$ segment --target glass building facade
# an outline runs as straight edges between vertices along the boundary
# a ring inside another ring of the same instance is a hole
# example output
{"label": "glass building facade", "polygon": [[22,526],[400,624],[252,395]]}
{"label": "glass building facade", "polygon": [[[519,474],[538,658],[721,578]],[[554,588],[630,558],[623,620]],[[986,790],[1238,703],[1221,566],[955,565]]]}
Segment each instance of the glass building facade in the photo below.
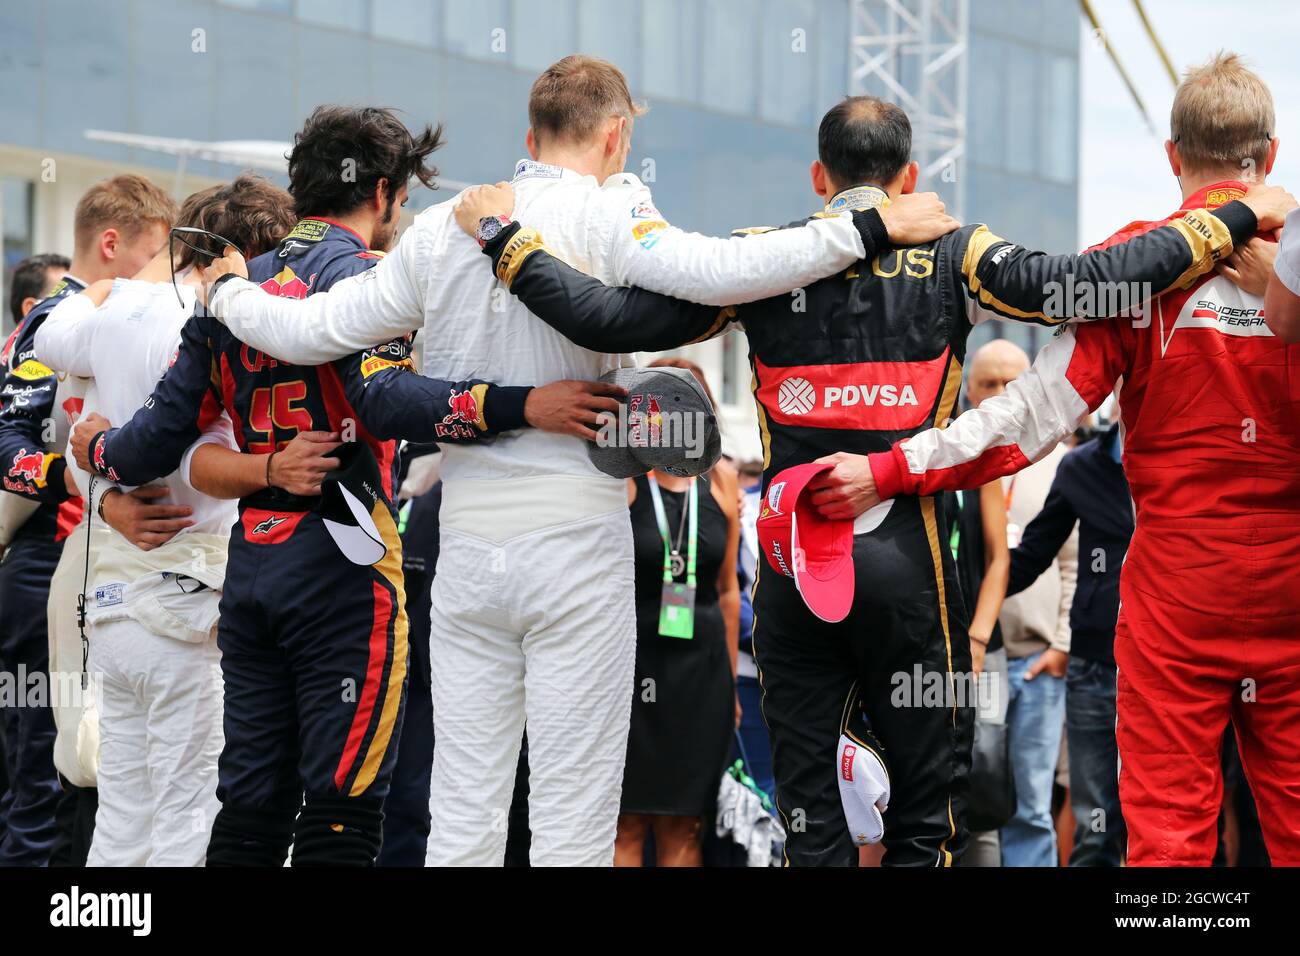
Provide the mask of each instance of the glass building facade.
{"label": "glass building facade", "polygon": [[[820,116],[850,89],[850,0],[45,0],[5,5],[0,45],[0,204],[6,273],[23,254],[70,247],[72,210],[80,191],[96,179],[126,168],[146,171],[171,189],[178,165],[172,156],[84,138],[87,128],[199,140],[289,140],[306,115],[320,103],[380,104],[402,109],[410,125],[444,122],[448,144],[435,161],[448,180],[475,182],[504,179],[524,150],[527,92],[538,71],[571,51],[603,56],[620,65],[650,112],[637,123],[628,169],[649,183],[666,218],[685,228],[721,235],[733,227],[788,222],[818,207],[807,177]],[[1023,243],[1062,252],[1076,245],[1079,14],[1071,0],[1013,4],[1008,0],[977,0],[970,33],[968,158],[958,168],[965,181],[966,214]],[[728,339],[697,350],[717,390],[737,419],[752,420],[743,342]],[[237,168],[190,161],[185,189],[237,173]],[[420,188],[411,195],[416,209],[451,195]]]}
{"label": "glass building facade", "polygon": [[[1012,0],[977,0],[972,6],[968,61],[967,160],[960,168],[965,177],[964,217],[967,222],[986,222],[992,231],[1023,245],[1055,253],[1078,251],[1079,76],[1080,15],[1076,4],[1059,0],[1029,4]],[[1032,355],[1047,341],[1052,329],[992,322],[974,331],[971,348],[999,334],[1015,340]]]}

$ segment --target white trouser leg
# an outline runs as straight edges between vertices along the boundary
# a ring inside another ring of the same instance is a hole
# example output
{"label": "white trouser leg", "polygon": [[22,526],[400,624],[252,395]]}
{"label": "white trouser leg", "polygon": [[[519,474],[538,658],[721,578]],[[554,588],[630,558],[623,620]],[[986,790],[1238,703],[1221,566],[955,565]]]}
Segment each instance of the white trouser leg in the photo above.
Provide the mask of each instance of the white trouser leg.
{"label": "white trouser leg", "polygon": [[86,866],[143,866],[148,859],[152,809],[146,746],[146,708],[138,684],[128,667],[131,622],[111,622],[91,628],[88,670],[99,679],[102,692],[99,709],[100,763],[98,774],[98,809]]}
{"label": "white trouser leg", "polygon": [[435,740],[430,802],[432,820],[426,860],[428,866],[499,866],[503,864],[509,811],[524,722],[524,660],[518,629],[509,618],[509,594],[518,585],[506,575],[506,549],[443,528],[437,573],[433,582],[430,651]]}
{"label": "white trouser leg", "polygon": [[529,824],[532,835],[530,858],[534,866],[612,866],[632,702],[636,639],[631,527],[627,510],[521,539],[509,565],[529,608],[520,613],[528,628],[523,644],[526,663],[526,702],[530,782]]}
{"label": "white trouser leg", "polygon": [[223,744],[222,718],[223,714],[220,654],[214,639],[200,644],[182,642],[141,630],[138,640],[141,651],[150,650],[145,680],[147,702],[148,764],[154,807],[149,866],[202,866],[213,820],[219,807],[216,795],[217,763]]}
{"label": "white trouser leg", "polygon": [[197,866],[203,863],[216,803],[217,760],[222,746],[222,687],[215,639],[197,645],[158,635],[131,619],[97,625],[91,638],[92,662],[103,664],[104,706],[101,716],[100,802],[90,860],[97,865]]}

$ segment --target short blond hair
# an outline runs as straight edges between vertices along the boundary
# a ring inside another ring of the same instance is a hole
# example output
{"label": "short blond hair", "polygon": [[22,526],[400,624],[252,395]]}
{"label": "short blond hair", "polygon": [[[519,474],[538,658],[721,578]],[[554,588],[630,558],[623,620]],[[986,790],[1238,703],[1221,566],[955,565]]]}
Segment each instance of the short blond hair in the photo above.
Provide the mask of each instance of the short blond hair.
{"label": "short blond hair", "polygon": [[142,229],[159,222],[170,229],[178,214],[176,203],[164,192],[148,180],[134,174],[124,174],[96,183],[82,196],[76,207],[74,231],[76,248],[83,249],[99,232],[114,227],[128,240],[135,237]]}
{"label": "short blond hair", "polygon": [[645,114],[645,108],[633,101],[626,78],[618,68],[606,60],[582,55],[569,55],[548,67],[532,85],[529,102],[529,121],[537,143],[547,136],[574,142],[584,142],[596,133],[604,122],[613,117],[633,118]]}
{"label": "short blond hair", "polygon": [[1240,170],[1249,159],[1261,169],[1267,161],[1275,120],[1273,99],[1267,85],[1234,53],[1220,51],[1206,63],[1188,69],[1176,92],[1171,112],[1171,136],[1184,166],[1195,169],[1235,167]]}

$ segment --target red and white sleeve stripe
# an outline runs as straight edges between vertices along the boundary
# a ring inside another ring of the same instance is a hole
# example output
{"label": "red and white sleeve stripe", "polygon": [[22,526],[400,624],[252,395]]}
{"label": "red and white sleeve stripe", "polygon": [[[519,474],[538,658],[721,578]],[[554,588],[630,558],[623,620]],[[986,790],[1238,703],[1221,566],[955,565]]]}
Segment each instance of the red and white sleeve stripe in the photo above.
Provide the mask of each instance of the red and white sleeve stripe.
{"label": "red and white sleeve stripe", "polygon": [[959,416],[948,428],[933,428],[895,444],[890,451],[868,456],[879,495],[883,501],[901,495],[927,495],[943,491],[974,488],[1023,468],[1044,456],[1110,394],[1126,363],[1122,319],[1064,328],[1040,353],[1030,369],[1008,385],[1004,393]]}

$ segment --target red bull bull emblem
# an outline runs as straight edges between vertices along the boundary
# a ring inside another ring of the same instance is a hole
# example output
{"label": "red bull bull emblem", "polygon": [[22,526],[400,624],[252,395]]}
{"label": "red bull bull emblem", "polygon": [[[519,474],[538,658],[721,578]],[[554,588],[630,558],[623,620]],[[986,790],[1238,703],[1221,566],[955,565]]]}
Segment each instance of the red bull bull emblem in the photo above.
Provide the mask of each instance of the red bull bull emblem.
{"label": "red bull bull emblem", "polygon": [[480,418],[478,400],[472,390],[459,392],[452,388],[448,400],[449,414],[443,417],[435,431],[437,437],[458,438],[471,438],[478,436],[477,425]]}
{"label": "red bull bull emblem", "polygon": [[105,456],[106,434],[101,434],[96,440],[92,462],[94,469],[101,474],[115,482],[120,480],[115,470],[107,466]]}
{"label": "red bull bull emblem", "polygon": [[303,282],[292,269],[286,266],[283,270],[275,276],[261,283],[260,288],[269,293],[276,296],[298,299],[303,299],[308,296],[317,274],[312,274],[307,282]]}
{"label": "red bull bull emblem", "polygon": [[456,421],[475,423],[479,417],[477,400],[471,391],[457,392],[452,389],[449,399],[450,414],[443,419],[444,423],[450,424]]}
{"label": "red bull bull emblem", "polygon": [[30,483],[43,484],[46,470],[46,455],[40,451],[29,452],[24,448],[14,456],[9,473],[11,477],[22,479]]}

